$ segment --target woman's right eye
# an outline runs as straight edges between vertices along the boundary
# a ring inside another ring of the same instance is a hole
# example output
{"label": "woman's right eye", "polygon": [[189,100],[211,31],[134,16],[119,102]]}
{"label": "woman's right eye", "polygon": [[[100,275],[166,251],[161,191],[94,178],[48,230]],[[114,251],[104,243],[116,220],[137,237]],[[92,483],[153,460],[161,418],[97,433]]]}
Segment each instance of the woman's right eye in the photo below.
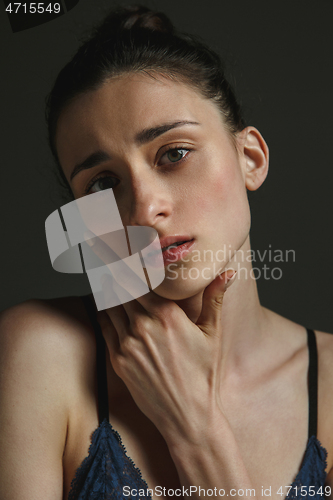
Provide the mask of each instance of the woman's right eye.
{"label": "woman's right eye", "polygon": [[105,175],[107,176],[102,176],[92,181],[87,187],[85,191],[85,194],[90,194],[98,192],[104,190],[108,189],[113,188],[118,184],[119,180],[116,178],[109,175]]}

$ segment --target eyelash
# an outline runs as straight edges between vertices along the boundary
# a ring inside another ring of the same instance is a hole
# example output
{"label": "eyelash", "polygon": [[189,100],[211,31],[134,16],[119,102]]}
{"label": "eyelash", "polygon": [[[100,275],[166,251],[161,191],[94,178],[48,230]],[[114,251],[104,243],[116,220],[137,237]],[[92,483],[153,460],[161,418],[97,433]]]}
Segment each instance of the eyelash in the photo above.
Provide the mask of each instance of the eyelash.
{"label": "eyelash", "polygon": [[[180,146],[178,147],[170,146],[165,150],[161,156],[159,162],[168,152],[173,151],[184,151],[187,153],[179,160],[174,162],[170,162],[162,165],[162,167],[169,165],[182,163],[182,162],[187,160],[188,154],[193,150],[191,149]],[[114,180],[118,180],[118,179],[111,175],[106,174],[102,174],[97,177],[94,178],[88,185],[85,189],[84,194],[87,195],[93,186],[98,180],[110,177],[116,179]]]}

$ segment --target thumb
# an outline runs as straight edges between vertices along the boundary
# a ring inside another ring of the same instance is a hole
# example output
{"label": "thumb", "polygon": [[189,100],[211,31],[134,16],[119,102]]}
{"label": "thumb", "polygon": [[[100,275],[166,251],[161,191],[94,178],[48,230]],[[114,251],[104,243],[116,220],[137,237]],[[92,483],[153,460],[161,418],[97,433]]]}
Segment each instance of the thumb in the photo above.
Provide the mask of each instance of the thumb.
{"label": "thumb", "polygon": [[220,325],[222,306],[224,294],[226,290],[234,281],[237,271],[230,269],[225,271],[216,277],[206,288],[203,295],[201,313],[196,324],[202,331],[208,335],[214,334]]}

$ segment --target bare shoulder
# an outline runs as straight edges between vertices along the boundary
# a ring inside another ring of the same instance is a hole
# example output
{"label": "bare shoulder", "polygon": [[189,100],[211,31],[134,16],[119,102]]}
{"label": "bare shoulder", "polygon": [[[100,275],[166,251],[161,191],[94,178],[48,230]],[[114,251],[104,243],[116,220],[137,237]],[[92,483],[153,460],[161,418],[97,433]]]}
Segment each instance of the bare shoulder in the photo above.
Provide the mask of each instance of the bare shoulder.
{"label": "bare shoulder", "polygon": [[31,299],[11,307],[5,310],[0,313],[0,325],[3,331],[9,330],[13,332],[19,331],[24,333],[29,329],[31,333],[35,330],[37,335],[40,331],[45,331],[46,335],[56,331],[66,337],[70,330],[72,333],[80,331],[82,335],[81,328],[87,326],[89,323],[83,303],[80,297],[66,297],[55,299]]}
{"label": "bare shoulder", "polygon": [[50,300],[30,300],[3,311],[0,315],[0,447],[3,451],[0,458],[0,497],[12,498],[21,497],[24,491],[25,498],[50,498],[50,491],[58,492],[52,498],[62,498],[63,482],[62,460],[67,437],[69,416],[80,386],[85,386],[85,376],[90,384],[94,361],[95,342],[93,332],[80,298],[70,298]]}
{"label": "bare shoulder", "polygon": [[57,390],[58,399],[61,395],[72,400],[71,388],[76,393],[77,378],[83,372],[89,374],[89,367],[93,368],[94,362],[95,340],[93,331],[82,301],[79,297],[66,297],[66,298],[42,300],[30,300],[14,306],[0,313],[0,365],[4,384],[10,384],[15,380],[16,384],[24,383],[25,372],[34,377],[40,376],[50,391]]}
{"label": "bare shoulder", "polygon": [[0,313],[0,336],[1,354],[6,362],[8,354],[25,357],[28,352],[31,356],[39,359],[42,364],[51,358],[56,365],[69,366],[82,362],[82,357],[94,344],[94,338],[88,317],[84,308],[82,301],[79,297],[69,297],[65,298],[43,300],[37,299],[29,300],[5,310]]}

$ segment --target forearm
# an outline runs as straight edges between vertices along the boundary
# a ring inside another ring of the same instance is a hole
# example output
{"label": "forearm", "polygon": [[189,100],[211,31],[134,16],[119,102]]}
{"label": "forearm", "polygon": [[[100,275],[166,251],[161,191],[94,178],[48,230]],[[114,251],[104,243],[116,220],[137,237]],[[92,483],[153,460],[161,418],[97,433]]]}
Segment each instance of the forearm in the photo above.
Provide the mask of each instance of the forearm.
{"label": "forearm", "polygon": [[236,440],[228,423],[225,419],[219,419],[211,426],[202,430],[199,435],[195,436],[193,434],[170,439],[168,443],[170,452],[178,472],[181,485],[190,492],[193,499],[202,497],[204,493],[199,494],[201,490],[213,490],[212,497],[228,496],[236,499],[241,498],[255,499],[258,495],[248,474]]}

